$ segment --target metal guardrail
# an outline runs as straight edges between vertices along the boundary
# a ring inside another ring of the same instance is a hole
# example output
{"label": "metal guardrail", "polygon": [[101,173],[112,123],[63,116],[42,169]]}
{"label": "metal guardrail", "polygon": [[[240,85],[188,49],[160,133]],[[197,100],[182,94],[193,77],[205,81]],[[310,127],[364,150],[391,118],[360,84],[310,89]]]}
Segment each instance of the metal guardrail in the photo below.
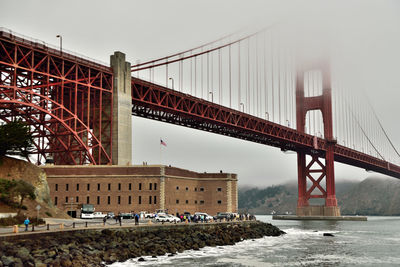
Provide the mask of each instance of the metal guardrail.
{"label": "metal guardrail", "polygon": [[0,27],[0,35],[12,40],[46,51],[53,53],[51,54],[59,55],[77,62],[86,63],[95,63],[100,67],[109,69],[109,63],[104,62],[96,59],[91,58],[81,54],[62,48],[62,51],[60,51],[60,47],[47,43],[41,40],[30,37],[13,31],[9,29],[4,27]]}

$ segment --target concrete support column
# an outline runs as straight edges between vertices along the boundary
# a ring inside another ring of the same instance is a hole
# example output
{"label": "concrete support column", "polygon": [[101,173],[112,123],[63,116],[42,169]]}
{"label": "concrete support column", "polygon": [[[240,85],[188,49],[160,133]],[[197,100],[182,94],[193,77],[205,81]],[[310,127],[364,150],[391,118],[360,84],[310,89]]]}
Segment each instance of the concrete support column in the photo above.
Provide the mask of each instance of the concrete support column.
{"label": "concrete support column", "polygon": [[160,205],[160,209],[164,210],[165,208],[165,167],[163,166],[161,167],[160,168],[160,176],[161,174],[160,181],[160,194],[159,199]]}
{"label": "concrete support column", "polygon": [[227,210],[225,211],[230,212],[232,212],[232,192],[233,194],[232,189],[232,182],[233,181],[229,180],[227,182]]}
{"label": "concrete support column", "polygon": [[132,107],[131,84],[131,64],[125,61],[125,54],[120,52],[115,52],[110,58],[110,64],[114,74],[113,91],[113,108],[112,141],[112,165],[130,165],[132,161]]}

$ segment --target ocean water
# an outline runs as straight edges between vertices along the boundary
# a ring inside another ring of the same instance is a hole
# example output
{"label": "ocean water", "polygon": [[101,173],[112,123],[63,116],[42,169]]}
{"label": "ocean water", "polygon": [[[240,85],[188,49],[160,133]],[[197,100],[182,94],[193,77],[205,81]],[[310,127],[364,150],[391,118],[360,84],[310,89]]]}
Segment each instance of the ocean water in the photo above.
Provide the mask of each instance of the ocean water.
{"label": "ocean water", "polygon": [[[274,224],[288,234],[278,237],[266,237],[259,239],[243,241],[231,246],[211,247],[206,247],[197,251],[189,250],[171,257],[162,256],[156,258],[144,257],[146,262],[139,262],[135,258],[122,263],[118,262],[109,266],[114,267],[143,266],[375,266],[400,266],[400,217],[368,217],[368,221],[364,222],[338,221],[273,221],[271,216],[257,216],[257,219]],[[324,237],[322,233],[332,233],[335,237]]]}

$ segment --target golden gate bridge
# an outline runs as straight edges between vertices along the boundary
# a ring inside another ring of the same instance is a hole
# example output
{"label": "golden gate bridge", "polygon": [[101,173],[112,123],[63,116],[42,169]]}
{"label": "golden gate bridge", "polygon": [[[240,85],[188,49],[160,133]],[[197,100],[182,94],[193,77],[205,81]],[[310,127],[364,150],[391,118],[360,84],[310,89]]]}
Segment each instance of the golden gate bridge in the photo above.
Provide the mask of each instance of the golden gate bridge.
{"label": "golden gate bridge", "polygon": [[282,38],[285,32],[275,25],[249,34],[241,33],[233,34],[191,49],[146,62],[137,62],[132,66],[126,61],[124,53],[116,52],[111,58],[111,66],[69,52],[12,32],[6,29],[0,30],[0,120],[6,122],[21,119],[29,125],[34,137],[34,161],[39,164],[49,156],[53,158],[55,164],[121,164],[130,154],[128,138],[131,134],[131,125],[126,123],[131,115],[143,117],[277,147],[284,151],[295,151],[298,156],[298,178],[299,190],[298,213],[308,213],[309,200],[315,198],[325,198],[326,215],[340,215],[335,194],[334,161],[400,178],[399,154],[375,113],[363,91],[346,83],[346,75],[327,54],[311,59],[297,52],[298,43],[289,42]]}

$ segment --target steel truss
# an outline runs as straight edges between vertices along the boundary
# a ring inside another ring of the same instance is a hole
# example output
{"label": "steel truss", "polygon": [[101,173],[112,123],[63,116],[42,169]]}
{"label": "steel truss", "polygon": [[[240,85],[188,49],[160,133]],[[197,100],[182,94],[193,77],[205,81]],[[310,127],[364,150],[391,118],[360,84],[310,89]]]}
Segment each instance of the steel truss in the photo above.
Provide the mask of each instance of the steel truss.
{"label": "steel truss", "polygon": [[84,60],[39,44],[28,41],[5,32],[0,32],[0,120],[6,122],[21,119],[29,125],[34,138],[35,154],[35,163],[41,163],[50,156],[54,159],[55,164],[111,164],[112,114],[113,76],[110,68]]}
{"label": "steel truss", "polygon": [[[259,118],[201,99],[179,92],[133,77],[132,80],[132,101],[133,105],[132,112],[133,115],[206,131],[277,147],[284,151],[289,150],[300,152],[310,155],[316,155],[324,158],[329,146],[330,141],[300,132],[296,130]],[[400,167],[374,157],[334,143],[333,149],[335,161],[400,178]]]}

